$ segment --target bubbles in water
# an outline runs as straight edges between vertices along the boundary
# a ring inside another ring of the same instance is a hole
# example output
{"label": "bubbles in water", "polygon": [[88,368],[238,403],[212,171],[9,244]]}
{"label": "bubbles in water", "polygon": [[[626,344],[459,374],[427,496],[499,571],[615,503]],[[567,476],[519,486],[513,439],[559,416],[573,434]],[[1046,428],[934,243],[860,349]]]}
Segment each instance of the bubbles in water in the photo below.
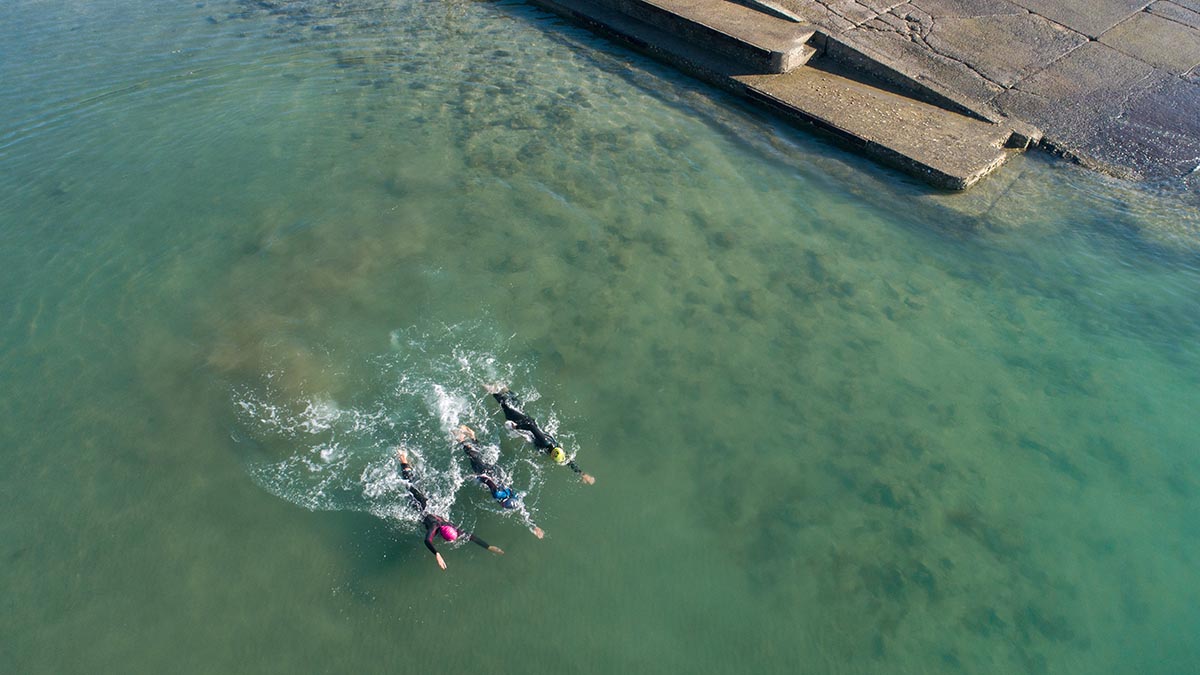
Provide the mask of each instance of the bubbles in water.
{"label": "bubbles in water", "polygon": [[[240,423],[233,436],[255,450],[248,459],[248,471],[261,486],[280,497],[311,510],[359,510],[416,529],[420,515],[412,509],[396,455],[402,447],[416,473],[414,482],[429,499],[428,510],[471,527],[478,507],[522,520],[531,527],[544,465],[524,445],[503,456],[499,440],[506,435],[498,408],[482,386],[487,382],[529,383],[532,364],[506,359],[509,338],[499,337],[482,321],[425,331],[413,328],[391,332],[389,352],[374,357],[364,375],[342,391],[354,391],[353,400],[337,402],[325,391],[284,391],[278,383],[288,380],[277,371],[266,372],[257,385],[236,389],[233,398]],[[477,488],[464,456],[454,440],[455,430],[464,423],[476,432],[484,460],[496,464],[503,480],[523,495],[521,508],[507,511],[496,505],[482,488]],[[551,411],[545,410],[546,430],[557,434],[560,419]],[[523,402],[537,401],[540,393],[533,388],[518,390]],[[466,490],[468,502],[455,503],[461,488]]]}

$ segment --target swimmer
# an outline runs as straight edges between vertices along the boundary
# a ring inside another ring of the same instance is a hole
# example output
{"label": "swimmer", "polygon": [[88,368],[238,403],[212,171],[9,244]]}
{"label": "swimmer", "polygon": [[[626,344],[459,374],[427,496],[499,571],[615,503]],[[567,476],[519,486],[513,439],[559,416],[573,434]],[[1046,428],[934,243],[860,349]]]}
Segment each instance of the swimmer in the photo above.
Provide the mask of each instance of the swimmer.
{"label": "swimmer", "polygon": [[401,464],[401,474],[404,479],[409,482],[408,487],[409,495],[412,501],[412,507],[422,515],[423,524],[426,529],[425,546],[434,554],[439,567],[445,571],[447,567],[444,560],[433,544],[435,537],[440,535],[447,542],[452,542],[465,534],[470,541],[496,554],[504,554],[500,548],[488,544],[480,538],[470,533],[465,533],[446,519],[431,513],[427,510],[428,500],[421,490],[411,483],[416,474],[407,462],[406,454],[402,448],[397,448],[398,458]]}
{"label": "swimmer", "polygon": [[504,509],[520,509],[535,536],[540,539],[544,537],[544,532],[541,528],[529,521],[529,517],[522,507],[520,496],[510,487],[505,485],[499,480],[500,474],[498,467],[485,461],[480,453],[474,431],[466,425],[461,425],[456,432],[456,440],[470,460],[471,468],[475,478],[489,490],[493,497]]}
{"label": "swimmer", "polygon": [[557,464],[564,464],[578,474],[584,483],[592,485],[595,481],[594,477],[582,471],[573,460],[568,460],[566,454],[554,438],[542,430],[534,419],[518,409],[519,402],[514,394],[504,386],[498,385],[485,385],[486,390],[493,395],[502,408],[508,428],[525,432],[529,434],[535,447],[546,454]]}

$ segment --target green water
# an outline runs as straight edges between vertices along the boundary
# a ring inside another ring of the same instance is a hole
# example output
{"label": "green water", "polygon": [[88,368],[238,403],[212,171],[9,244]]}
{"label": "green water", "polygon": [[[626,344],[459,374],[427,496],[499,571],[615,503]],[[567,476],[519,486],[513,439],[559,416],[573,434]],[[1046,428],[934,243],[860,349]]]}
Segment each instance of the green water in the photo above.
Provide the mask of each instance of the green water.
{"label": "green water", "polygon": [[[1037,156],[1020,157],[968,195],[938,195],[522,4],[459,2],[6,2],[0,11],[0,274],[0,673],[439,672],[1184,673],[1200,668],[1200,465],[1196,437],[1200,382],[1200,222],[1193,195],[1150,193]],[[507,553],[499,558],[472,546],[445,546],[445,573],[423,547],[388,455],[396,443],[410,447],[437,503]],[[548,532],[540,542],[467,482],[447,432],[456,421],[470,423],[528,496],[529,516]],[[585,487],[508,436],[480,383],[507,379],[598,482]]]}

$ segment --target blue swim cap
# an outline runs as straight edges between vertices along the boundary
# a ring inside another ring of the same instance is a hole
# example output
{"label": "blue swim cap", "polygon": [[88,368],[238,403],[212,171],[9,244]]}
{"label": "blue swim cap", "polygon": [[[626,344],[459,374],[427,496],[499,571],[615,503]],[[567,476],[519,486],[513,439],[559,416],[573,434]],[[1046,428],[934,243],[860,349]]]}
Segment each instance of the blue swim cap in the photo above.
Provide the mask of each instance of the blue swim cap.
{"label": "blue swim cap", "polygon": [[519,499],[517,495],[513,494],[501,502],[502,507],[506,509],[516,509],[519,505]]}
{"label": "blue swim cap", "polygon": [[511,491],[505,488],[497,488],[493,493],[493,497],[499,501],[503,501],[507,499],[512,495]]}

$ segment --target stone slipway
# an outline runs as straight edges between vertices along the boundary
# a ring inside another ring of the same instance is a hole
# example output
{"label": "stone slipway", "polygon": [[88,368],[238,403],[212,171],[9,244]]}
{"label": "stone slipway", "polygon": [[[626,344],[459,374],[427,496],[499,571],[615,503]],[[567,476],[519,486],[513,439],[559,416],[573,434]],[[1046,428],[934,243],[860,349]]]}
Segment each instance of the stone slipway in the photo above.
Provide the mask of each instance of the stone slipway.
{"label": "stone slipway", "polygon": [[993,120],[1005,115],[1036,125],[1043,132],[1045,147],[1095,169],[1126,178],[1194,190],[1200,182],[1200,0],[770,0],[818,27],[828,40],[826,53],[831,57],[854,62],[918,96],[951,104]]}
{"label": "stone slipway", "polygon": [[1200,0],[671,0],[532,0],[539,4],[667,61],[693,75],[766,104],[792,118],[813,124],[880,160],[923,177],[941,188],[964,189],[1004,161],[1003,143],[1021,149],[1032,142],[1095,169],[1126,178],[1193,189],[1200,185]]}
{"label": "stone slipway", "polygon": [[537,0],[534,2],[611,37],[615,37],[700,78],[765,105],[791,119],[818,127],[849,147],[946,189],[965,189],[1002,164],[1014,150],[1005,145],[1024,147],[1037,133],[1001,114],[986,118],[931,94],[922,100],[859,69],[824,57],[809,61],[819,51],[809,42],[822,43],[813,27],[724,0]]}

